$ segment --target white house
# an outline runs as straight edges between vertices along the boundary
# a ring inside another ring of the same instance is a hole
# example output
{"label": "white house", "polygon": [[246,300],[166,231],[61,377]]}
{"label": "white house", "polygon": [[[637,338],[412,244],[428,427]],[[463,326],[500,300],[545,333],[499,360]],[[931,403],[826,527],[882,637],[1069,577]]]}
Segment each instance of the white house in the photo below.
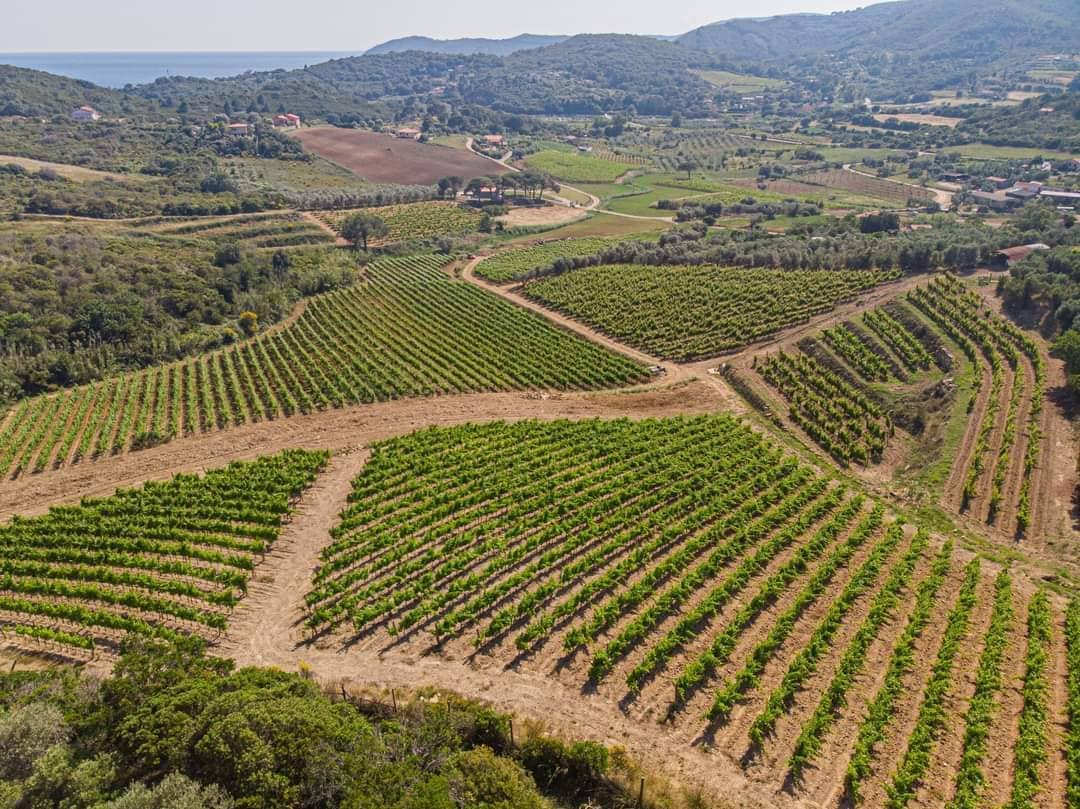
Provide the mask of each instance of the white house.
{"label": "white house", "polygon": [[72,111],[71,116],[72,119],[78,121],[95,121],[99,120],[101,116],[99,112],[92,107],[84,105]]}

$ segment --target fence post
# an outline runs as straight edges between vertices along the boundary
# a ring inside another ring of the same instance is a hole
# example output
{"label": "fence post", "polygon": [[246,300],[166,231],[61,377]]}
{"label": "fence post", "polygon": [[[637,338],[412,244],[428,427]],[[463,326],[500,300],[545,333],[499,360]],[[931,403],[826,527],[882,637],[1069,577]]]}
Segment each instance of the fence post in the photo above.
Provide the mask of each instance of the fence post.
{"label": "fence post", "polygon": [[509,725],[510,745],[512,749],[515,745],[514,736],[513,720],[512,717],[509,721]]}
{"label": "fence post", "polygon": [[392,688],[391,690],[392,702],[395,713],[397,712],[396,691]]}
{"label": "fence post", "polygon": [[643,807],[644,790],[645,782],[643,776],[640,780],[638,800],[637,801],[637,805],[638,809],[642,809]]}

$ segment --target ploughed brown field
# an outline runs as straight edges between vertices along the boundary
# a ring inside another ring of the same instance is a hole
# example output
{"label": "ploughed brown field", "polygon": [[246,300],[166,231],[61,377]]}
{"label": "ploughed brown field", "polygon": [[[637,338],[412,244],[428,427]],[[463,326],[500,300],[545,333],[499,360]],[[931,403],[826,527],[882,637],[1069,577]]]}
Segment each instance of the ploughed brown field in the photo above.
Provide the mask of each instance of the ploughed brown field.
{"label": "ploughed brown field", "polygon": [[493,161],[487,160],[460,149],[424,143],[375,132],[327,127],[304,129],[295,135],[308,150],[349,170],[366,180],[376,183],[431,184],[443,177],[457,175],[466,179],[504,173],[505,169]]}

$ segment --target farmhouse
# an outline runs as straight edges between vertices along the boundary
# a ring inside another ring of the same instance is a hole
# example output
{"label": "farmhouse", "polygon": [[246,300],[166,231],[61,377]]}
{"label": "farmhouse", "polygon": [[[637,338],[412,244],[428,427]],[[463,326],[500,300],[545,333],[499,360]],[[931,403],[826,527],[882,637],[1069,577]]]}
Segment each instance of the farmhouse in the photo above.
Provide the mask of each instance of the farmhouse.
{"label": "farmhouse", "polygon": [[248,136],[251,126],[247,123],[243,123],[240,122],[236,123],[230,123],[226,125],[226,132],[231,135],[244,136]]}
{"label": "farmhouse", "polygon": [[406,127],[404,128],[400,128],[395,132],[397,138],[405,139],[418,140],[421,136],[421,131],[416,128]]}
{"label": "farmhouse", "polygon": [[83,122],[88,121],[96,121],[100,119],[101,115],[97,110],[90,106],[84,105],[72,111],[71,118],[74,120]]}
{"label": "farmhouse", "polygon": [[1035,181],[1030,182],[1019,182],[1004,191],[1005,195],[1013,199],[1025,202],[1039,195],[1042,188],[1042,183]]}
{"label": "farmhouse", "polygon": [[1023,201],[1010,196],[1006,196],[1005,192],[999,190],[994,192],[973,191],[970,195],[971,199],[976,205],[983,206],[996,211],[1009,211],[1019,206]]}
{"label": "farmhouse", "polygon": [[502,135],[493,134],[489,135],[484,135],[483,138],[484,143],[488,145],[499,146],[503,145],[505,141],[504,137]]}
{"label": "farmhouse", "polygon": [[989,176],[984,179],[993,185],[997,189],[1003,189],[1009,186],[1010,181],[1006,178],[995,176]]}
{"label": "farmhouse", "polygon": [[274,116],[273,123],[274,127],[291,128],[300,128],[301,122],[300,116],[290,113],[285,113]]}
{"label": "farmhouse", "polygon": [[1026,245],[1020,245],[1002,249],[995,254],[995,260],[993,263],[997,266],[1011,266],[1027,257],[1036,251],[1050,250],[1050,246],[1040,243],[1033,243]]}

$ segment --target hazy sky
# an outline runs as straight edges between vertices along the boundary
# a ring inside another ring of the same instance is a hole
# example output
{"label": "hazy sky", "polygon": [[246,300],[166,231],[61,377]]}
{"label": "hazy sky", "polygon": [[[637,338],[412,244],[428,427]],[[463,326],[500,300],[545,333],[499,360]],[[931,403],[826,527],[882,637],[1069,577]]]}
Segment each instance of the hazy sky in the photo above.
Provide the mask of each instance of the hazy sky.
{"label": "hazy sky", "polygon": [[495,3],[436,0],[157,0],[51,0],[45,7],[26,0],[0,0],[3,20],[0,30],[0,52],[70,51],[243,50],[288,50],[361,51],[385,39],[414,34],[445,38],[467,36],[503,37],[521,33],[553,33],[610,32],[678,34],[705,23],[731,18],[797,12],[825,12],[860,7],[874,0],[759,0],[750,3],[733,0],[511,0]]}

